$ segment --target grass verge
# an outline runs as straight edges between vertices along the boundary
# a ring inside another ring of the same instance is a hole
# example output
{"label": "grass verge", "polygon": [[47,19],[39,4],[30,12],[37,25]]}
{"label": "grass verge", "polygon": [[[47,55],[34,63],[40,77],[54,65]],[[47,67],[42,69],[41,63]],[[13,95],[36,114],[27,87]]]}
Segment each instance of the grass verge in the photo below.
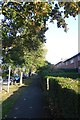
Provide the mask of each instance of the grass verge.
{"label": "grass verge", "polygon": [[1,93],[0,92],[0,96],[2,96],[1,100],[2,104],[2,118],[4,118],[10,110],[12,107],[16,102],[19,98],[20,97],[24,94],[23,93],[26,89],[32,82],[32,78],[33,79],[31,76],[30,78],[26,78],[28,79],[23,80],[23,84],[21,85],[18,84],[18,83],[14,85],[12,85],[10,86],[10,90],[8,94],[7,90],[7,86],[3,86],[3,89]]}

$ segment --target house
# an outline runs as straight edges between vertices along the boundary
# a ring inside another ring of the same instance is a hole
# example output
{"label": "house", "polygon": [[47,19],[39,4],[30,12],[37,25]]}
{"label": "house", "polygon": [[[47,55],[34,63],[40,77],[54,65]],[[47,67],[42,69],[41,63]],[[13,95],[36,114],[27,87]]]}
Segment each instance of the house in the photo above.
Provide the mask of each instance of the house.
{"label": "house", "polygon": [[64,65],[63,61],[58,62],[55,66],[55,68],[63,68],[63,63]]}
{"label": "house", "polygon": [[80,74],[80,53],[77,54],[68,59],[64,61],[61,61],[54,66],[57,68],[63,68],[68,69],[66,68],[71,69],[77,69]]}

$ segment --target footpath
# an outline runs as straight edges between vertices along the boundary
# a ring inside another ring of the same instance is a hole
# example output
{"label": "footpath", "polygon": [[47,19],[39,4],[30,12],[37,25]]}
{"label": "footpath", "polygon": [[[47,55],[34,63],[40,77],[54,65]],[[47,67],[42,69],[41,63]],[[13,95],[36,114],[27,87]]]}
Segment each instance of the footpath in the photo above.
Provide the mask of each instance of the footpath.
{"label": "footpath", "polygon": [[48,118],[48,116],[49,118],[48,113],[45,108],[46,108],[45,106],[44,95],[43,91],[42,91],[40,83],[40,79],[37,77],[36,79],[32,80],[32,84],[27,88],[26,89],[26,90],[20,98],[18,99],[16,103],[12,108],[9,113],[8,112],[7,118],[16,118],[14,119],[19,118]]}

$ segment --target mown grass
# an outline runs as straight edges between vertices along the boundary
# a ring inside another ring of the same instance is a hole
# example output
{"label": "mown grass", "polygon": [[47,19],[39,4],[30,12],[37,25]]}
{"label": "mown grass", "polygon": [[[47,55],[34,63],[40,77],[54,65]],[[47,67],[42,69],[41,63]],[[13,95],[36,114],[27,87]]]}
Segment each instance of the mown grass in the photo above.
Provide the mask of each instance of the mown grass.
{"label": "mown grass", "polygon": [[7,86],[3,86],[3,89],[1,93],[0,92],[0,96],[3,98],[1,98],[2,106],[2,117],[5,117],[8,112],[9,112],[12,107],[16,102],[19,98],[20,97],[24,94],[23,93],[26,89],[32,82],[32,78],[33,79],[31,76],[30,78],[26,78],[28,79],[23,80],[23,84],[21,85],[18,83],[14,85],[12,85],[10,86],[10,90],[8,94],[7,90]]}

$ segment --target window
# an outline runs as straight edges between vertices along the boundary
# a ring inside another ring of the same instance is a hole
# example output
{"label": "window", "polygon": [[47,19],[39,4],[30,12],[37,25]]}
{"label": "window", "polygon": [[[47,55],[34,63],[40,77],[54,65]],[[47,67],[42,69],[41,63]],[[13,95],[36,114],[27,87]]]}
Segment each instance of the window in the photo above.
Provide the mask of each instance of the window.
{"label": "window", "polygon": [[70,62],[70,63],[74,63],[73,58]]}
{"label": "window", "polygon": [[68,65],[68,62],[66,62],[66,65]]}

